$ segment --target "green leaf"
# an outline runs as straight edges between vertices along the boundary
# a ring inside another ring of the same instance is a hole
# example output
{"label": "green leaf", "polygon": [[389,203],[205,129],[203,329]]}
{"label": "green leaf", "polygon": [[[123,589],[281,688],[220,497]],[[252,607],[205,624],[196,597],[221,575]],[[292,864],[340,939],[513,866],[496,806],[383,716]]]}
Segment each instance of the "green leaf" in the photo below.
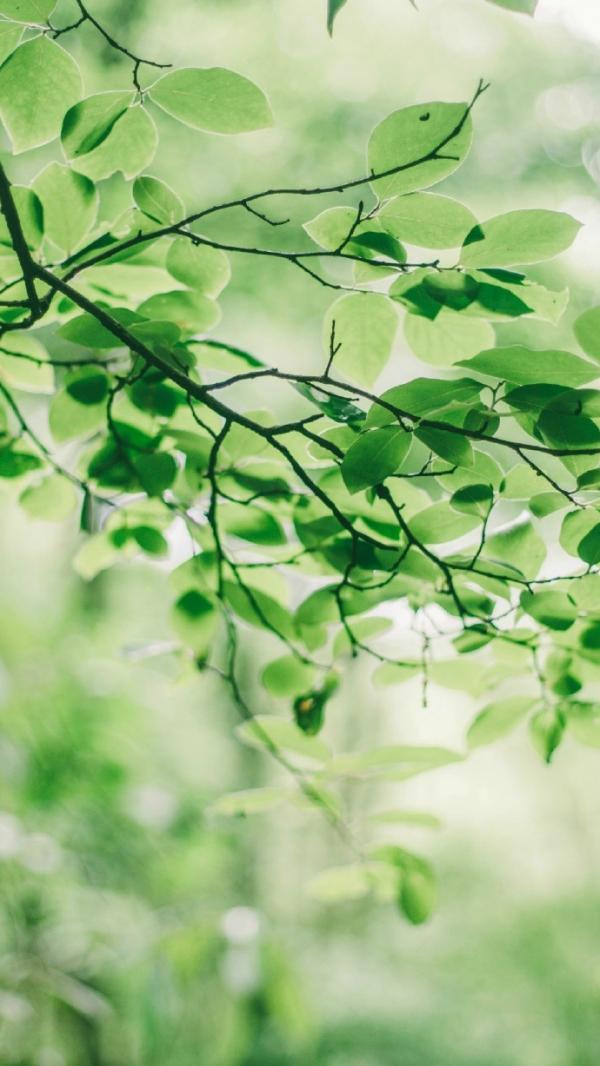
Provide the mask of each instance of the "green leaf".
{"label": "green leaf", "polygon": [[97,182],[108,177],[120,170],[126,179],[131,179],[152,162],[158,143],[157,131],[153,121],[143,106],[131,106],[135,95],[125,90],[97,94],[82,101],[68,111],[64,119],[61,134],[64,151],[73,169]]}
{"label": "green leaf", "polygon": [[593,661],[597,661],[600,648],[600,624],[596,618],[579,633],[579,642],[581,649],[581,653]]}
{"label": "green leaf", "polygon": [[469,728],[467,735],[468,746],[472,749],[492,743],[507,736],[527,714],[535,703],[535,699],[528,697],[510,697],[489,704],[477,715]]}
{"label": "green leaf", "polygon": [[446,490],[452,492],[465,485],[482,484],[489,485],[498,490],[502,480],[502,471],[496,460],[485,452],[472,448],[472,465],[465,464],[461,469],[456,469],[451,473],[441,473],[437,475],[437,479]]}
{"label": "green leaf", "polygon": [[0,65],[5,61],[18,45],[23,33],[23,27],[3,21],[0,25]]}
{"label": "green leaf", "polygon": [[481,520],[479,515],[458,513],[445,501],[439,501],[423,510],[409,520],[409,525],[414,536],[419,541],[426,544],[434,544],[445,543],[461,537],[479,526]]}
{"label": "green leaf", "polygon": [[537,7],[538,0],[488,0],[488,2],[505,9],[515,12],[533,16]]}
{"label": "green leaf", "polygon": [[342,475],[349,492],[353,493],[378,484],[399,469],[411,445],[411,435],[399,426],[390,426],[370,431],[360,436],[347,452],[341,466]]}
{"label": "green leaf", "polygon": [[225,503],[219,509],[219,522],[225,532],[251,542],[263,545],[278,545],[285,544],[287,539],[283,528],[278,520],[274,515],[258,506],[242,503]]}
{"label": "green leaf", "polygon": [[478,319],[466,317],[458,312],[444,307],[434,319],[415,314],[407,314],[405,318],[404,329],[406,339],[411,349],[421,360],[435,366],[444,367],[455,365],[470,365],[464,362],[465,355],[479,352],[493,343],[494,337],[493,329],[489,323]]}
{"label": "green leaf", "polygon": [[[91,314],[83,313],[72,318],[58,329],[60,336],[75,344],[85,347],[104,349],[111,349],[122,347],[122,341],[115,336],[110,330],[105,327]],[[126,308],[113,308],[110,311],[111,316],[122,324],[128,326],[140,317],[135,313]]]}
{"label": "green leaf", "polygon": [[185,216],[184,206],[180,198],[170,187],[160,180],[146,174],[135,179],[133,186],[133,197],[136,204],[142,212],[154,221],[161,224],[171,224],[182,220]]}
{"label": "green leaf", "polygon": [[338,248],[343,244],[356,223],[357,217],[357,208],[342,206],[336,206],[325,210],[308,222],[304,223],[303,228],[316,244],[328,251],[332,251]]}
{"label": "green leaf", "polygon": [[584,394],[580,391],[574,391],[558,384],[547,384],[541,383],[520,386],[507,391],[503,398],[508,405],[518,410],[538,416],[541,412],[550,407],[569,413],[571,408],[569,401],[573,403],[572,413],[583,410],[582,398]]}
{"label": "green leaf", "polygon": [[90,581],[99,573],[111,565],[119,556],[119,551],[108,533],[104,532],[87,538],[73,560],[73,566],[76,572],[83,580]]}
{"label": "green leaf", "polygon": [[600,561],[600,522],[581,538],[577,546],[577,553],[581,559],[589,565],[597,565]]}
{"label": "green leaf", "polygon": [[[87,469],[88,476],[96,481],[100,487],[130,491],[139,491],[139,483],[127,454],[123,454],[122,446],[117,447],[116,441],[110,436],[90,458]],[[120,443],[124,436],[123,432],[127,427],[120,425]]]}
{"label": "green leaf", "polygon": [[392,745],[363,752],[357,752],[336,756],[328,766],[328,772],[335,775],[361,777],[374,775],[394,779],[446,765],[462,760],[463,756],[450,750],[438,747],[403,745]]}
{"label": "green leaf", "polygon": [[528,579],[536,577],[546,556],[546,546],[530,520],[519,518],[488,538],[481,556],[487,560],[504,563],[509,569],[505,572],[510,573],[511,568]]}
{"label": "green leaf", "polygon": [[103,426],[106,420],[106,404],[102,403],[95,405],[83,405],[74,400],[66,388],[57,392],[53,398],[49,410],[49,424],[53,438],[60,443],[70,440],[86,438],[90,436]]}
{"label": "green leaf", "polygon": [[0,478],[4,478],[11,479],[21,477],[42,466],[41,460],[35,455],[30,452],[24,451],[10,445],[0,447]]}
{"label": "green leaf", "polygon": [[[441,309],[439,305],[458,311],[469,310],[477,306],[476,302],[481,292],[482,286],[478,284],[470,274],[455,269],[440,271],[433,270],[426,272],[417,291],[409,294],[416,306],[414,313],[420,313],[432,320],[436,318]],[[492,317],[492,313],[486,310],[486,317]],[[520,307],[525,308],[521,300]],[[500,290],[506,298],[507,294]]]}
{"label": "green leaf", "polygon": [[405,869],[401,877],[399,900],[400,909],[406,918],[414,925],[421,925],[429,919],[435,907],[437,899],[437,888],[434,875],[428,865],[421,862]]}
{"label": "green leaf", "polygon": [[[367,263],[371,258],[384,256],[392,259],[397,263],[404,263],[407,256],[403,247],[393,235],[384,228],[379,218],[369,216],[357,224],[357,209],[352,207],[339,207],[328,208],[303,226],[311,238],[324,249],[331,251],[343,248],[343,254],[363,257]],[[376,279],[389,271],[386,267],[374,266],[370,268],[376,272]],[[356,274],[356,280],[374,280],[368,275],[364,276]],[[355,269],[362,265],[356,264]]]}
{"label": "green leaf", "polygon": [[340,346],[334,360],[335,369],[351,380],[368,387],[373,384],[389,360],[397,330],[397,313],[392,303],[383,295],[368,293],[351,293],[340,298],[330,307],[325,317],[324,332],[324,346],[328,355],[333,322],[335,325],[335,344]]}
{"label": "green leaf", "polygon": [[[368,148],[369,173],[387,175],[372,183],[374,190],[381,199],[430,187],[446,177],[459,167],[468,153],[472,137],[472,124],[467,105],[434,102],[405,108],[394,112],[376,127],[371,136]],[[433,158],[437,150],[447,158]]]}
{"label": "green leaf", "polygon": [[427,427],[420,427],[415,432],[415,436],[425,444],[433,452],[454,466],[472,467],[474,462],[474,454],[470,441],[459,434]]}
{"label": "green leaf", "polygon": [[[542,285],[527,278],[523,275],[500,269],[490,268],[470,271],[470,276],[480,284],[477,303],[481,303],[483,312],[490,312],[489,286],[491,282],[496,293],[500,287],[530,310],[529,313],[554,324],[559,322],[568,304],[569,298],[568,288],[558,291],[551,290]],[[483,288],[487,283],[487,292],[484,299]]]}
{"label": "green leaf", "polygon": [[213,602],[196,589],[191,589],[181,595],[175,603],[171,613],[172,624],[175,631],[181,640],[193,650],[195,654],[202,657],[207,654],[211,646],[214,636],[218,618]]}
{"label": "green leaf", "polygon": [[[143,320],[137,316],[129,323],[129,330],[132,335],[173,363],[180,368],[190,368],[193,364],[193,359],[180,343],[182,329],[174,322],[157,318],[153,321]],[[176,347],[176,355],[169,350]],[[135,391],[135,384],[131,392]],[[157,294],[169,296],[170,294]]]}
{"label": "green leaf", "polygon": [[63,521],[76,508],[78,500],[77,494],[74,486],[68,479],[58,474],[52,474],[41,481],[29,487],[21,494],[19,502],[30,518],[53,522]]}
{"label": "green leaf", "polygon": [[598,612],[594,609],[588,625],[586,625],[578,632],[577,637],[579,648],[577,649],[582,657],[595,664],[600,662],[600,620],[598,617]]}
{"label": "green leaf", "polygon": [[555,630],[561,631],[571,628],[577,617],[577,609],[571,598],[565,593],[557,591],[542,591],[534,593],[526,590],[521,594],[520,605],[523,610],[541,624]]}
{"label": "green leaf", "polygon": [[489,631],[483,623],[476,623],[476,624],[466,627],[452,642],[459,654],[465,655],[477,650],[489,643],[493,638],[493,633]]}
{"label": "green leaf", "polygon": [[67,381],[66,387],[56,393],[51,402],[49,413],[49,423],[52,434],[56,441],[61,442],[89,436],[103,426],[106,420],[106,401],[108,394],[109,383],[107,375],[101,370],[94,368],[84,368],[74,371]]}
{"label": "green leaf", "polygon": [[270,662],[263,671],[261,680],[264,687],[276,697],[284,697],[293,696],[311,687],[314,679],[314,668],[300,660],[292,654],[287,654]]}
{"label": "green leaf", "polygon": [[48,394],[52,394],[54,387],[54,371],[48,360],[48,355],[44,347],[31,333],[7,333],[0,339],[0,378],[9,385],[26,392]]}
{"label": "green leaf", "polygon": [[461,254],[460,262],[466,266],[499,267],[535,263],[552,258],[571,246],[582,224],[566,213],[537,209],[513,211],[496,217],[475,226],[466,237]]}
{"label": "green leaf", "polygon": [[554,513],[555,511],[563,509],[567,506],[567,502],[562,494],[557,492],[549,492],[545,493],[539,493],[533,497],[530,502],[530,508],[533,515],[538,518],[543,518],[550,514]]}
{"label": "green leaf", "polygon": [[375,402],[369,410],[365,424],[367,428],[387,424],[396,420],[396,415],[382,404],[388,404],[412,415],[432,416],[449,407],[474,403],[478,402],[482,387],[476,380],[465,378],[451,380],[430,378],[418,378],[387,390],[380,396],[381,404]]}
{"label": "green leaf", "polygon": [[6,18],[28,23],[41,25],[45,24],[56,5],[56,0],[0,0],[0,14]]}
{"label": "green leaf", "polygon": [[548,409],[542,412],[536,423],[536,434],[541,440],[552,448],[584,448],[597,447],[600,442],[600,430],[594,421],[580,414],[568,414],[563,411]]}
{"label": "green leaf", "polygon": [[313,736],[306,735],[287,719],[271,715],[256,715],[253,719],[237,727],[236,733],[243,742],[253,747],[270,750],[274,748],[298,757],[311,763],[322,764],[329,759],[329,749],[323,741]]}
{"label": "green leaf", "polygon": [[589,574],[572,583],[571,588],[571,593],[572,597],[578,606],[584,610],[594,611],[598,605],[600,594],[600,575],[596,574]]}
{"label": "green leaf", "polygon": [[369,228],[355,234],[349,245],[349,249],[360,254],[363,249],[374,255],[387,257],[398,263],[404,263],[406,259],[406,254],[402,245],[389,233],[383,232],[375,228],[376,222],[366,223]]}
{"label": "green leaf", "polygon": [[387,865],[395,874],[398,896],[398,904],[403,914],[412,924],[419,925],[428,920],[435,905],[437,894],[435,878],[430,865],[419,856],[395,845],[383,845],[376,848],[373,853],[375,859]]}
{"label": "green leaf", "polygon": [[394,663],[384,662],[375,670],[372,676],[373,683],[378,686],[384,686],[402,684],[409,680],[420,672],[422,668],[422,664],[418,662],[412,663]]}
{"label": "green leaf", "polygon": [[235,373],[250,367],[256,369],[265,367],[265,363],[255,357],[246,351],[219,340],[211,339],[200,342],[194,341],[189,343],[188,348],[196,355],[196,364],[201,368],[213,369]]}
{"label": "green leaf", "polygon": [[472,371],[517,384],[536,384],[540,382],[565,385],[573,387],[595,380],[598,375],[598,369],[593,365],[569,352],[557,350],[535,350],[519,345],[514,345],[509,347],[500,347],[482,351],[472,358],[460,360],[457,365],[465,367]]}
{"label": "green leaf", "polygon": [[79,99],[82,87],[79,69],[69,53],[46,36],[37,36],[19,46],[0,68],[0,114],[13,145],[14,152],[18,153],[53,140],[59,133],[65,111]]}
{"label": "green leaf", "polygon": [[91,152],[108,138],[116,122],[133,102],[135,95],[134,90],[120,90],[99,93],[81,100],[67,111],[62,124],[61,135],[62,146],[68,159],[72,161]]}
{"label": "green leaf", "polygon": [[227,600],[236,614],[251,625],[274,632],[287,640],[293,640],[296,635],[292,619],[287,609],[272,596],[245,581],[246,588],[241,588],[237,583],[229,582],[225,583],[225,592]]}
{"label": "green leaf", "polygon": [[314,898],[325,903],[337,903],[359,899],[369,895],[373,887],[373,880],[368,865],[359,863],[331,867],[322,871],[310,880],[307,886],[307,892]]}
{"label": "green leaf", "polygon": [[171,322],[178,326],[182,333],[189,335],[195,333],[208,331],[216,325],[220,318],[220,311],[216,302],[204,294],[188,290],[175,290],[158,294],[147,299],[138,308],[138,312],[147,318]]}
{"label": "green leaf", "polygon": [[58,163],[50,163],[34,180],[32,188],[42,204],[43,212],[43,227],[44,235],[66,253],[70,253],[74,250],[94,224],[98,208],[98,194],[93,183],[87,178]]}
{"label": "green leaf", "polygon": [[554,754],[561,742],[566,728],[566,716],[560,709],[548,708],[535,715],[530,722],[530,734],[533,745],[547,764],[551,763]]}
{"label": "green leaf", "polygon": [[167,270],[178,281],[191,289],[197,290],[213,298],[217,297],[230,281],[231,271],[229,260],[224,252],[206,245],[195,246],[191,241],[185,238],[177,238],[170,246],[166,261]]}
{"label": "green leaf", "polygon": [[107,374],[101,369],[93,367],[76,371],[66,385],[66,390],[72,398],[81,404],[90,405],[100,404],[107,398],[109,390],[109,380]]}
{"label": "green leaf", "polygon": [[265,812],[278,806],[286,799],[288,795],[284,789],[273,787],[262,787],[224,794],[206,808],[207,814],[229,817],[244,817]]}
{"label": "green leaf", "polygon": [[133,462],[141,484],[145,492],[151,497],[159,496],[171,486],[177,474],[177,465],[174,458],[167,452],[160,451],[148,454],[139,454]]}
{"label": "green leaf", "polygon": [[[579,549],[582,542],[589,534],[594,532],[598,523],[598,513],[591,509],[578,509],[567,514],[563,521],[559,537],[559,542],[562,548],[571,555],[579,557]],[[595,535],[590,538],[587,547],[589,554],[593,553],[595,542]]]}
{"label": "green leaf", "polygon": [[[12,194],[25,238],[30,248],[38,248],[43,238],[43,212],[41,203],[38,197],[32,189],[28,187],[12,185]],[[4,215],[0,215],[0,243],[6,245],[12,249],[12,243]]]}
{"label": "green leaf", "polygon": [[453,494],[450,500],[451,506],[455,509],[465,513],[478,515],[483,518],[488,514],[493,501],[493,492],[491,486],[484,484],[474,484],[465,486]]}
{"label": "green leaf", "polygon": [[[299,382],[294,385],[295,389],[311,403],[335,422],[342,423],[358,423],[364,420],[364,412],[355,404],[338,395],[331,395],[303,382]],[[324,447],[314,444],[311,448],[311,453],[320,458],[329,458],[331,453]],[[338,443],[337,439],[333,435],[336,431],[327,430],[321,436],[326,439],[331,439]],[[350,437],[354,436],[353,432],[349,429]],[[338,432],[344,432],[340,427]],[[340,446],[344,446],[340,440]]]}
{"label": "green leaf", "polygon": [[321,732],[324,722],[324,712],[328,697],[328,692],[317,690],[312,690],[298,696],[293,703],[294,718],[297,726],[305,735],[314,736]]}
{"label": "green leaf", "polygon": [[165,380],[160,372],[148,372],[133,384],[129,392],[129,397],[135,406],[141,410],[146,411],[164,418],[170,418],[175,412],[182,398],[181,393]]}
{"label": "green leaf", "polygon": [[387,230],[400,240],[421,247],[441,249],[460,247],[468,232],[476,225],[476,220],[471,211],[459,202],[444,196],[428,193],[413,193],[409,195],[394,197],[381,209],[377,216]]}
{"label": "green leaf", "polygon": [[216,67],[206,69],[186,68],[167,73],[154,84],[148,94],[152,101],[177,120],[196,129],[225,134],[233,134],[265,128],[274,124],[269,104],[263,92],[250,80],[230,70]]}
{"label": "green leaf", "polygon": [[281,474],[285,474],[285,468],[277,462],[265,462],[258,461],[250,463],[230,472],[230,476],[234,479],[237,488],[241,488],[245,495],[254,496],[256,492],[264,493],[274,498],[279,496],[286,497],[289,493],[289,481]]}
{"label": "green leaf", "polygon": [[584,352],[598,363],[600,363],[600,307],[595,307],[588,310],[578,317],[573,326],[574,332],[577,340]]}
{"label": "green leaf", "polygon": [[[160,557],[165,556],[168,552],[168,543],[162,533],[154,527],[146,525],[131,528],[131,537],[146,554]],[[194,647],[197,651],[195,644],[194,639]]]}
{"label": "green leaf", "polygon": [[[393,628],[393,620],[379,616],[372,616],[354,621],[348,627],[357,640],[368,644],[371,638],[375,639]],[[336,636],[333,647],[333,652],[335,657],[351,652],[352,646],[346,628],[342,628]]]}
{"label": "green leaf", "polygon": [[336,16],[348,0],[327,0],[327,27],[330,34],[331,35],[333,31],[333,27]]}

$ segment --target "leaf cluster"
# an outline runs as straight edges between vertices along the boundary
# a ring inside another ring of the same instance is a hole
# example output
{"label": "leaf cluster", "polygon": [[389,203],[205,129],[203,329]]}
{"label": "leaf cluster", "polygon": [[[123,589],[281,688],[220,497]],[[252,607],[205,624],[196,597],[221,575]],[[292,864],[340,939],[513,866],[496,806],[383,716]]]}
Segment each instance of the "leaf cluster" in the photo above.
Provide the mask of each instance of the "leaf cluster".
{"label": "leaf cluster", "polygon": [[[600,744],[600,715],[592,694],[600,671],[600,390],[600,307],[576,319],[570,348],[536,348],[505,340],[521,319],[557,326],[569,297],[529,277],[521,268],[547,261],[572,246],[580,226],[570,215],[535,207],[481,219],[464,203],[430,190],[466,162],[473,136],[473,112],[485,85],[467,102],[428,102],[399,109],[376,124],[367,146],[365,174],[328,187],[272,189],[191,211],[152,170],[159,145],[153,114],[160,110],[184,146],[191,129],[229,136],[264,128],[274,120],[265,93],[245,77],[220,67],[174,69],[136,55],[114,39],[79,0],[80,21],[61,30],[45,24],[54,7],[50,0],[1,0],[0,114],[15,156],[54,141],[63,155],[20,185],[0,169],[0,478],[13,485],[30,518],[61,521],[78,511],[83,540],[73,564],[84,580],[131,557],[167,562],[185,541],[187,557],[171,570],[173,630],[189,666],[222,676],[241,715],[240,739],[268,751],[296,780],[304,799],[320,809],[361,861],[318,882],[319,894],[397,898],[410,922],[425,921],[433,904],[433,874],[421,857],[356,841],[340,799],[346,780],[401,780],[455,762],[527,721],[533,745],[549,763],[565,734],[596,747]],[[408,745],[338,753],[326,742],[328,708],[350,659],[372,663],[374,685],[401,685],[420,675],[424,706],[430,683],[487,698],[459,752]],[[219,301],[237,257],[271,258],[336,294],[323,323],[322,367],[316,372],[285,372],[214,334],[221,320]],[[132,63],[132,88],[85,95],[73,55],[55,40],[86,21]],[[266,695],[282,713],[255,715],[238,680],[238,651],[249,630],[258,630],[267,659],[257,667]],[[306,220],[303,231],[277,244],[270,209],[282,197],[336,201]],[[235,211],[255,215],[265,236],[257,246],[209,237],[204,220],[225,218]],[[227,800],[221,814],[264,810],[280,793]],[[26,414],[29,393],[45,407],[46,424],[38,432]],[[401,321],[406,348],[424,368],[411,379],[397,341]],[[265,409],[256,411],[245,398],[251,381],[264,387]],[[400,602],[411,622],[400,640],[394,620]],[[160,70],[146,90],[138,79],[146,67]],[[501,5],[532,13],[532,3]],[[330,24],[342,4],[330,4]]]}

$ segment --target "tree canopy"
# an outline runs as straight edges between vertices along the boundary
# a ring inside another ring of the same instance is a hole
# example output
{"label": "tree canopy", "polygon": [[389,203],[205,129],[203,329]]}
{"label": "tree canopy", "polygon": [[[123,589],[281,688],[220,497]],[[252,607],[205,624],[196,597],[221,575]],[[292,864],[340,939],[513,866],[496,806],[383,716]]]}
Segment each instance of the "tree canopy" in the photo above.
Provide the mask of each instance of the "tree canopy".
{"label": "tree canopy", "polygon": [[[367,894],[398,901],[405,918],[417,925],[428,918],[435,900],[434,874],[426,859],[397,845],[377,845],[348,821],[343,804],[347,783],[366,780],[402,780],[460,760],[527,721],[532,745],[550,763],[566,731],[583,744],[600,745],[600,711],[589,692],[600,672],[600,390],[600,308],[590,307],[575,322],[569,351],[548,342],[570,299],[525,270],[568,250],[581,226],[570,214],[533,207],[481,218],[468,206],[434,188],[467,162],[488,85],[482,79],[467,101],[424,101],[375,117],[362,172],[299,187],[291,183],[225,198],[219,203],[184,205],[180,192],[152,174],[161,128],[181,151],[196,131],[234,137],[271,126],[277,110],[251,79],[222,67],[177,69],[166,56],[141,56],[107,29],[89,4],[76,0],[72,23],[54,24],[54,0],[0,0],[0,115],[14,155],[0,169],[0,477],[16,482],[26,514],[60,522],[78,509],[83,538],[73,566],[88,582],[108,566],[137,556],[171,567],[173,634],[184,660],[221,677],[240,714],[239,739],[264,750],[292,774],[304,799],[318,806],[348,847],[349,864],[322,871],[314,890],[326,899]],[[410,744],[331,752],[326,714],[346,665],[354,657],[373,665],[373,685],[398,685],[419,674],[426,713],[429,682],[478,694],[483,702],[459,751]],[[317,369],[314,352],[290,372],[221,335],[219,302],[238,257],[272,260],[331,293]],[[69,48],[83,26],[131,63],[131,87],[89,94],[85,87],[85,52]],[[278,715],[253,705],[238,676],[239,651],[252,630],[263,634],[270,659],[259,667],[264,690],[281,703]],[[270,788],[223,796],[222,814],[251,813],[281,801],[287,790]],[[20,156],[50,143],[56,156],[24,183]],[[251,216],[259,230],[257,244],[229,237],[228,221]],[[490,0],[516,13],[534,15],[535,0]],[[391,811],[390,820],[431,823],[430,813]],[[511,326],[530,318],[529,345],[511,338]],[[301,228],[284,216],[289,202],[305,210]],[[328,0],[329,30],[346,0]],[[29,393],[40,400],[45,417],[32,417]],[[256,410],[251,386],[259,384],[265,405]],[[414,358],[399,355],[398,330]]]}

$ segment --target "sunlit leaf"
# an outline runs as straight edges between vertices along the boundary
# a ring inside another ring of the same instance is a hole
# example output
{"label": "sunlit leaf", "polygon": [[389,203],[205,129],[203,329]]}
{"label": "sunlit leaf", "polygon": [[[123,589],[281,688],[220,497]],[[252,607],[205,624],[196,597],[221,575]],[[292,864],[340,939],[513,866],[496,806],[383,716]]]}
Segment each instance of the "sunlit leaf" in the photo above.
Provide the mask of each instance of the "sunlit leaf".
{"label": "sunlit leaf", "polygon": [[431,193],[413,193],[409,195],[395,197],[386,204],[377,216],[388,230],[401,240],[423,247],[434,248],[450,248],[459,247],[468,233],[476,224],[475,218],[470,210],[457,201]]}
{"label": "sunlit leaf", "polygon": [[584,384],[596,379],[598,372],[596,367],[572,353],[558,350],[535,350],[517,345],[507,347],[500,347],[483,351],[472,358],[459,360],[458,364],[476,372],[515,383],[522,384],[542,382],[561,384],[573,387]]}
{"label": "sunlit leaf", "polygon": [[26,392],[52,394],[54,387],[54,369],[48,361],[48,353],[37,338],[28,333],[15,332],[7,334],[0,339],[0,380]]}
{"label": "sunlit leaf", "polygon": [[229,281],[231,274],[230,262],[224,252],[206,245],[195,245],[187,239],[178,238],[172,244],[167,255],[166,265],[169,272],[175,279],[190,288],[198,290],[213,298],[217,298]]}
{"label": "sunlit leaf", "polygon": [[69,254],[78,245],[94,223],[98,208],[98,193],[93,183],[87,178],[58,163],[51,163],[37,176],[33,184],[33,190],[42,204],[44,236]]}
{"label": "sunlit leaf", "polygon": [[371,430],[358,438],[348,451],[341,465],[342,474],[348,490],[353,493],[377,484],[398,470],[410,447],[411,441],[410,434],[401,427],[388,426],[380,429]]}
{"label": "sunlit leaf", "polygon": [[372,385],[388,362],[397,330],[397,314],[392,304],[383,295],[354,293],[343,296],[330,307],[325,319],[323,336],[325,350],[329,354],[333,328],[335,345],[339,347],[333,362],[334,369],[351,380],[366,386]]}
{"label": "sunlit leaf", "polygon": [[20,45],[0,68],[0,115],[10,137],[15,152],[21,152],[53,140],[59,133],[65,112],[81,95],[81,77],[75,61],[62,47],[45,36],[38,36]]}
{"label": "sunlit leaf", "polygon": [[491,325],[485,321],[467,317],[449,308],[444,308],[433,318],[416,314],[407,314],[405,318],[404,329],[406,339],[413,352],[423,361],[439,367],[446,367],[454,365],[469,365],[465,360],[465,353],[473,354],[480,351],[493,343],[494,335]]}
{"label": "sunlit leaf", "polygon": [[380,179],[372,183],[377,195],[381,198],[428,188],[446,177],[460,166],[470,148],[472,136],[472,124],[467,105],[433,102],[409,107],[394,112],[376,127],[370,139],[368,149],[368,165],[370,174],[381,175]]}
{"label": "sunlit leaf", "polygon": [[269,750],[274,749],[283,751],[313,763],[323,764],[329,757],[329,750],[322,740],[312,736],[308,736],[302,732],[290,721],[283,718],[267,715],[257,715],[250,721],[245,723],[237,728],[236,732],[240,739],[251,746]]}
{"label": "sunlit leaf", "polygon": [[225,134],[232,134],[261,129],[272,125],[273,119],[267,99],[261,90],[252,82],[236,72],[219,67],[205,69],[193,68],[180,69],[163,75],[152,87],[149,93],[151,99],[166,112],[183,123],[196,129]]}
{"label": "sunlit leaf", "polygon": [[151,163],[157,148],[158,136],[154,122],[143,106],[133,106],[133,93],[123,91],[100,93],[81,101],[68,111],[63,122],[61,136],[63,147],[73,169],[95,181],[108,178],[117,171],[121,171],[126,179],[132,178]]}
{"label": "sunlit leaf", "polygon": [[534,209],[509,212],[476,225],[466,237],[461,254],[461,262],[468,266],[500,267],[539,262],[551,258],[570,247],[581,227],[580,223],[565,213]]}
{"label": "sunlit leaf", "polygon": [[27,488],[21,496],[19,502],[28,515],[34,519],[53,522],[60,522],[75,510],[78,500],[75,488],[69,480],[58,474],[53,474]]}
{"label": "sunlit leaf", "polygon": [[477,748],[503,738],[509,734],[523,719],[535,704],[535,700],[530,697],[520,697],[516,696],[496,701],[487,705],[476,717],[469,728],[467,735],[467,741],[470,748]]}

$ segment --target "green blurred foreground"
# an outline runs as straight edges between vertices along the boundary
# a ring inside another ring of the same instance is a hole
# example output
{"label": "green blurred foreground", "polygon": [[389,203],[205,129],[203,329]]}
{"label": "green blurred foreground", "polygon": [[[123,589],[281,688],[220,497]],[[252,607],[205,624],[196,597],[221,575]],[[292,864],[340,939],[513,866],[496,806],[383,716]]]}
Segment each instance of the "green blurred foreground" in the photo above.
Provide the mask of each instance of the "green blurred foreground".
{"label": "green blurred foreground", "polygon": [[[145,566],[108,574],[87,588],[70,578],[62,562],[66,547],[43,525],[19,553],[9,546],[24,539],[25,521],[7,507],[1,547],[3,559],[1,795],[0,1062],[22,1066],[165,1066],[409,1066],[413,1064],[581,1066],[598,1062],[600,979],[593,753],[570,749],[552,770],[541,766],[519,738],[511,751],[474,756],[470,768],[449,769],[400,789],[401,801],[446,812],[434,856],[443,890],[439,911],[431,926],[412,929],[392,909],[312,900],[305,882],[335,857],[336,845],[316,814],[288,807],[250,820],[216,817],[208,808],[225,790],[274,780],[266,759],[238,746],[231,737],[233,713],[211,681],[178,675],[167,656],[136,663],[135,642],[168,635],[161,613],[166,602],[161,575]],[[403,839],[432,851],[430,830],[403,830]],[[338,716],[361,715],[346,694]],[[359,679],[349,679],[349,688],[366,700]],[[377,706],[371,710],[390,718],[399,708]],[[56,569],[42,572],[49,552]]]}
{"label": "green blurred foreground", "polygon": [[[344,857],[316,814],[288,806],[251,819],[227,819],[209,810],[222,793],[282,780],[265,759],[234,741],[235,714],[215,680],[184,673],[168,654],[138,660],[137,645],[170,640],[163,573],[141,564],[107,573],[87,587],[68,571],[77,531],[30,525],[8,494],[2,499],[0,656],[0,1062],[9,1066],[472,1066],[596,1066],[600,1057],[600,939],[597,756],[569,745],[551,769],[541,766],[521,738],[425,778],[367,798],[375,809],[397,805],[434,810],[444,821],[442,832],[391,827],[387,839],[402,839],[433,856],[442,884],[441,906],[431,926],[412,930],[390,910],[361,902],[330,905],[312,899],[305,885],[324,866]],[[200,5],[176,0],[180,38],[169,42],[180,63],[220,61],[258,77],[278,104],[279,126],[259,148],[193,140],[186,177],[192,199],[201,173],[203,193],[261,185],[274,172],[326,176],[358,166],[365,133],[388,107],[436,96],[460,98],[482,73],[493,79],[474,157],[459,189],[479,206],[569,205],[589,227],[569,266],[582,287],[597,288],[598,46],[542,15],[533,26],[473,0],[424,0],[419,17],[394,0],[355,0],[340,15],[333,44],[325,36],[322,0],[220,0]],[[255,337],[268,358],[287,343],[289,357],[314,343],[327,294],[314,293],[314,320],[300,319],[295,311],[297,278],[240,263],[230,299],[229,336]],[[360,675],[351,675],[335,704],[339,736],[355,736],[375,719],[402,731],[411,696],[375,696]],[[151,53],[164,45],[166,17],[158,0],[135,4],[104,1],[101,14]],[[450,708],[435,693],[423,735],[442,742],[460,734],[475,705],[464,695]],[[573,2],[583,28],[592,26],[591,5]],[[97,89],[112,55],[98,52]]]}

